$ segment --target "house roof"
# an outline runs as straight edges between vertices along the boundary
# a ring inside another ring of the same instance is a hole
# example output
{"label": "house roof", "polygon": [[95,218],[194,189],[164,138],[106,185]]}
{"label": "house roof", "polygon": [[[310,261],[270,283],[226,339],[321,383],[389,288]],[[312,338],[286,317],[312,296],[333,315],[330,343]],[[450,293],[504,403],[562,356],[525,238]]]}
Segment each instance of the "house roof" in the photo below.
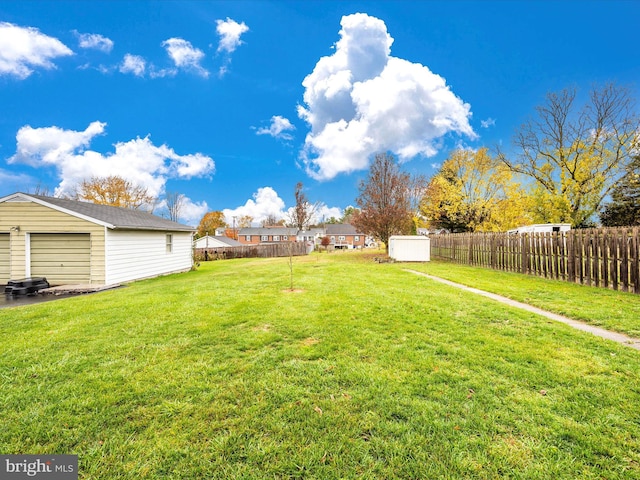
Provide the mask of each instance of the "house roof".
{"label": "house roof", "polygon": [[313,237],[320,236],[324,236],[325,234],[325,229],[320,227],[315,227],[307,230],[304,230],[298,231],[297,235],[300,236]]}
{"label": "house roof", "polygon": [[325,226],[327,235],[364,235],[356,229],[353,225],[345,223],[346,224],[328,224]]}
{"label": "house roof", "polygon": [[0,199],[0,203],[6,202],[31,201],[88,221],[100,224],[111,229],[142,230],[175,231],[195,231],[195,228],[166,219],[143,211],[67,199],[22,193],[16,193]]}
{"label": "house roof", "polygon": [[278,227],[269,227],[263,228],[252,227],[248,228],[241,228],[239,231],[239,235],[251,235],[286,236],[296,236],[298,232],[296,228]]}

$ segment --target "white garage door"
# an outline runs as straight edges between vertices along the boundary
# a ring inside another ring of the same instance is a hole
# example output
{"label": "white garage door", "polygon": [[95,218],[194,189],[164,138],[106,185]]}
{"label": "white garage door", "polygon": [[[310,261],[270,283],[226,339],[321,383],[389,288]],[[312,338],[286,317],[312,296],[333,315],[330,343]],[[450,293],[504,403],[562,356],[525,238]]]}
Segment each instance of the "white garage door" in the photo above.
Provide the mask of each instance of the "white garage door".
{"label": "white garage door", "polygon": [[52,285],[71,284],[90,284],[90,234],[68,234],[31,234],[30,253],[31,277],[46,277],[48,282]]}
{"label": "white garage door", "polygon": [[10,264],[9,260],[10,258],[9,241],[10,235],[7,233],[0,233],[0,284],[6,284],[9,279],[10,275]]}

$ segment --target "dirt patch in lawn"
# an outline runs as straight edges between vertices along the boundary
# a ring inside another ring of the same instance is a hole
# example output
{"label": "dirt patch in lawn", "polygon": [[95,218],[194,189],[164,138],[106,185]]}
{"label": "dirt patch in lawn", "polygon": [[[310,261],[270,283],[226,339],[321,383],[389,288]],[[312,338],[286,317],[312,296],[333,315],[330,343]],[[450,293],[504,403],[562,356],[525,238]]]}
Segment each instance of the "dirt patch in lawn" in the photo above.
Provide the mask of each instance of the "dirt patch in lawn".
{"label": "dirt patch in lawn", "polygon": [[269,332],[271,329],[271,325],[269,324],[262,324],[264,325],[259,325],[255,327],[252,328],[253,331],[264,332]]}

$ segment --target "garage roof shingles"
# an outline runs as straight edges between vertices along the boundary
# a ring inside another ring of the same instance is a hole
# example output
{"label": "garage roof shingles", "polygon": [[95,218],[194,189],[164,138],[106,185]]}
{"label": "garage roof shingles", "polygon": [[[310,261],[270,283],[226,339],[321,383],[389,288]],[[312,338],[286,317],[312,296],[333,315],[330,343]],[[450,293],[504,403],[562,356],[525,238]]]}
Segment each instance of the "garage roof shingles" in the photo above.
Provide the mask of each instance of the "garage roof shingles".
{"label": "garage roof shingles", "polygon": [[74,213],[100,221],[109,225],[116,229],[150,230],[173,231],[196,231],[193,227],[185,225],[142,211],[105,205],[101,205],[92,203],[39,195],[25,194],[19,194],[25,197],[39,200],[44,203]]}

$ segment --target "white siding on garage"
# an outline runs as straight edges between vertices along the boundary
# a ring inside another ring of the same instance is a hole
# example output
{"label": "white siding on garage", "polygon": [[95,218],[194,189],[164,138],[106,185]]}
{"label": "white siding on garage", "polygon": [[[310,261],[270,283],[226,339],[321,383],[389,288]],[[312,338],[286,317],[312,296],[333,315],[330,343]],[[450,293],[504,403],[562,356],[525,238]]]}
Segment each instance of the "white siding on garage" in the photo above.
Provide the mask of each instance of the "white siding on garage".
{"label": "white siding on garage", "polygon": [[[113,284],[136,280],[170,273],[189,270],[192,265],[192,237],[191,232],[162,232],[140,231],[107,230],[106,237],[106,284]],[[167,234],[171,235],[170,248],[167,238]]]}
{"label": "white siding on garage", "polygon": [[9,279],[10,281],[10,233],[0,233],[0,284],[6,284]]}

